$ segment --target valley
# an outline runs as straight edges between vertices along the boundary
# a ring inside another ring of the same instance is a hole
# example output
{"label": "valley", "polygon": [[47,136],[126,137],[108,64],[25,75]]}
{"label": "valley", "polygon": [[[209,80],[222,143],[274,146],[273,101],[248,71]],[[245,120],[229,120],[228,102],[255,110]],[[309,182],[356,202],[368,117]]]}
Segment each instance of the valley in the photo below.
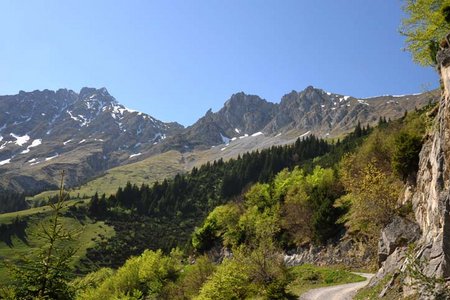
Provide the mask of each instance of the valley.
{"label": "valley", "polygon": [[0,2],[2,46],[0,52],[0,145],[0,300],[215,300],[371,299],[450,300],[450,2],[441,0],[368,1],[189,1],[152,1],[110,2],[80,0],[76,2]]}

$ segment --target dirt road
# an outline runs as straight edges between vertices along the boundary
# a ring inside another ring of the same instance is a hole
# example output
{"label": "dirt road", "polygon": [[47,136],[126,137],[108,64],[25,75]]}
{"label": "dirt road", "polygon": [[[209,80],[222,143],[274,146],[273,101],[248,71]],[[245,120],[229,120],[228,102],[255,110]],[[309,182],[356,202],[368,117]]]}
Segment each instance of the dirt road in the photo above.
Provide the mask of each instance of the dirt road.
{"label": "dirt road", "polygon": [[311,290],[304,294],[298,299],[302,300],[348,300],[352,298],[360,288],[364,287],[369,281],[373,276],[373,274],[359,273],[355,273],[367,278],[367,280],[362,282],[353,283],[321,288]]}

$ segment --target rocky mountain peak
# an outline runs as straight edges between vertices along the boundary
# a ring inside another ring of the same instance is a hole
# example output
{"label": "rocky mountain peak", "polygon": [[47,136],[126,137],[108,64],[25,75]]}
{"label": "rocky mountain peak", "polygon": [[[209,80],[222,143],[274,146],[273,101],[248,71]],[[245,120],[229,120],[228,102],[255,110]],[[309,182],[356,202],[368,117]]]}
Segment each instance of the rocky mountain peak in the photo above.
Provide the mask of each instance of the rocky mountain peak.
{"label": "rocky mountain peak", "polygon": [[[38,181],[43,178],[47,185],[54,181],[57,171],[63,169],[72,169],[77,171],[68,175],[67,181],[68,185],[73,185],[108,168],[121,164],[150,150],[162,140],[181,131],[184,127],[176,123],[164,123],[146,114],[131,110],[116,101],[105,88],[82,88],[79,94],[67,89],[22,92],[17,95],[0,96],[0,167],[3,178],[0,186],[21,190],[26,188],[30,191],[43,188]],[[27,174],[36,174],[31,179],[23,180],[22,170],[27,170]]]}

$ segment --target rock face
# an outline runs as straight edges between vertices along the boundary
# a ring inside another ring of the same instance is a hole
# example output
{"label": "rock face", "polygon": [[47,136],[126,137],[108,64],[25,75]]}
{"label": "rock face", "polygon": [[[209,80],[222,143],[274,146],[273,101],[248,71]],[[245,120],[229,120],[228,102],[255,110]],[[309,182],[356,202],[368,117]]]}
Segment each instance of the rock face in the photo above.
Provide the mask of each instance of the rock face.
{"label": "rock face", "polygon": [[215,113],[210,110],[194,124],[181,133],[173,137],[168,139],[162,143],[163,151],[172,149],[182,151],[186,151],[194,149],[207,149],[213,146],[221,144],[226,144],[232,137],[245,136],[245,134],[250,135],[263,130],[264,126],[273,118],[277,110],[277,105],[266,101],[255,95],[247,95],[241,92],[233,95],[225,102],[224,107]]}
{"label": "rock face", "polygon": [[420,238],[421,234],[420,228],[416,223],[400,217],[395,216],[391,222],[382,230],[380,239],[378,245],[378,258],[379,266],[386,260],[388,256],[392,254],[397,248],[401,247],[405,247],[409,244],[416,241]]}
{"label": "rock face", "polygon": [[365,268],[369,265],[374,254],[374,249],[371,249],[363,243],[347,239],[345,239],[336,244],[330,244],[327,246],[312,246],[300,248],[291,253],[286,253],[284,256],[284,261],[287,266],[294,266],[304,264],[306,263],[318,265],[344,265],[354,268],[352,269]]}
{"label": "rock face", "polygon": [[444,90],[441,98],[434,131],[427,139],[420,155],[419,169],[417,179],[416,191],[412,198],[413,207],[417,221],[423,233],[420,242],[420,249],[418,250],[417,257],[428,261],[423,271],[427,276],[450,277],[450,50],[446,49],[438,54],[441,78],[444,86]]}

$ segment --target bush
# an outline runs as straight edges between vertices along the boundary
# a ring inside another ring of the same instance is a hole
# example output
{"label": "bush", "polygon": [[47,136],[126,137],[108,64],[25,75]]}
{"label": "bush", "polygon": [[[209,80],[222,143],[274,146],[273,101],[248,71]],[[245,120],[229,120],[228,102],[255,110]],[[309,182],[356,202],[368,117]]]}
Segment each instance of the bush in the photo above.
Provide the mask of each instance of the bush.
{"label": "bush", "polygon": [[105,279],[102,283],[97,286],[92,288],[88,288],[76,297],[79,299],[140,299],[143,297],[152,298],[157,298],[164,293],[164,290],[169,283],[176,281],[181,268],[179,251],[173,251],[170,256],[164,256],[161,250],[155,251],[146,250],[142,255],[130,259],[111,276]]}
{"label": "bush", "polygon": [[417,173],[419,164],[419,154],[421,150],[422,146],[422,140],[420,136],[414,135],[407,133],[400,133],[395,140],[395,146],[392,161],[392,167],[395,172],[401,176],[403,180],[407,179],[409,175]]}

